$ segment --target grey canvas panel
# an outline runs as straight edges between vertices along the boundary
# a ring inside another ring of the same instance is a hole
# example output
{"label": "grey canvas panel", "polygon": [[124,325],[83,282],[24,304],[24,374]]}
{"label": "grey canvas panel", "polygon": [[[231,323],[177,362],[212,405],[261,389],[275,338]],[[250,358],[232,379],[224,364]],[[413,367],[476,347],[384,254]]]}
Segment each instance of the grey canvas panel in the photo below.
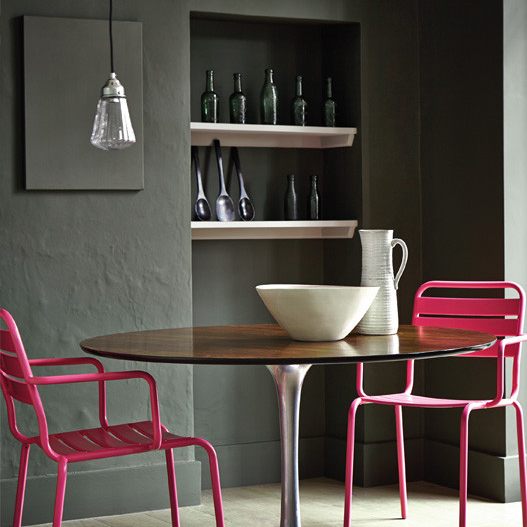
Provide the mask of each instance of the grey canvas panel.
{"label": "grey canvas panel", "polygon": [[86,189],[120,189],[139,190],[144,188],[143,146],[142,55],[142,25],[138,22],[113,22],[114,52],[117,77],[124,85],[137,142],[124,151],[102,151],[89,143],[101,87],[110,76],[110,54],[108,21],[24,16],[25,137],[26,143],[26,189]]}

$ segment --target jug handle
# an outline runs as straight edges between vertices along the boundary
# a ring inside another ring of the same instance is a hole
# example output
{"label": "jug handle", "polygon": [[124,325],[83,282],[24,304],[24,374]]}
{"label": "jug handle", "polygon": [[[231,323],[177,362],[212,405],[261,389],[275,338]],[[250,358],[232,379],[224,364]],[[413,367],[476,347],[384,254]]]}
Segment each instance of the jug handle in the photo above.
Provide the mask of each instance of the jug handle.
{"label": "jug handle", "polygon": [[402,250],[402,260],[398,271],[395,277],[394,282],[394,287],[397,291],[399,281],[405,269],[407,263],[408,257],[408,251],[406,243],[402,239],[394,238],[391,242],[392,250],[396,245],[400,245]]}

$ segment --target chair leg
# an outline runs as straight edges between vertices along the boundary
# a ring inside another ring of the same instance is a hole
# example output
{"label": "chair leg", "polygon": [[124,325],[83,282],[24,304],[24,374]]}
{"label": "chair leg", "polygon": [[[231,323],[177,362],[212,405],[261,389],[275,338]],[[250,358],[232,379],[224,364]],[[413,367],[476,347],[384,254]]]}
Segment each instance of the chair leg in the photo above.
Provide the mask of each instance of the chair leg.
{"label": "chair leg", "polygon": [[468,483],[468,423],[470,414],[472,407],[468,404],[463,411],[461,421],[460,444],[460,471],[459,494],[459,527],[466,527],[466,518]]}
{"label": "chair leg", "polygon": [[513,405],[516,409],[517,425],[518,451],[520,476],[520,489],[522,505],[522,511],[523,527],[527,527],[527,483],[526,454],[523,412],[519,402],[514,402]]}
{"label": "chair leg", "polygon": [[224,519],[222,502],[221,489],[219,470],[216,452],[210,443],[204,440],[203,440],[198,444],[205,449],[208,455],[213,495],[216,523],[216,527],[224,527]]}
{"label": "chair leg", "polygon": [[396,424],[397,442],[398,467],[399,477],[399,486],[401,509],[401,515],[404,520],[407,516],[407,490],[406,479],[405,456],[404,438],[402,409],[401,405],[395,405]]}
{"label": "chair leg", "polygon": [[25,490],[27,475],[28,460],[30,444],[22,444],[18,480],[14,514],[13,527],[21,527]]}
{"label": "chair leg", "polygon": [[353,476],[355,433],[355,425],[357,409],[362,403],[362,399],[358,398],[352,402],[348,415],[347,445],[346,454],[345,477],[344,527],[350,527],[351,517],[351,504],[352,496]]}
{"label": "chair leg", "polygon": [[167,469],[168,481],[169,492],[171,511],[171,515],[172,523],[173,527],[179,527],[179,517],[177,497],[177,489],[175,475],[175,471],[173,453],[173,449],[166,449],[165,452]]}
{"label": "chair leg", "polygon": [[66,484],[67,474],[67,462],[62,460],[58,464],[58,472],[56,493],[54,511],[53,523],[53,527],[61,527],[63,512],[64,501]]}

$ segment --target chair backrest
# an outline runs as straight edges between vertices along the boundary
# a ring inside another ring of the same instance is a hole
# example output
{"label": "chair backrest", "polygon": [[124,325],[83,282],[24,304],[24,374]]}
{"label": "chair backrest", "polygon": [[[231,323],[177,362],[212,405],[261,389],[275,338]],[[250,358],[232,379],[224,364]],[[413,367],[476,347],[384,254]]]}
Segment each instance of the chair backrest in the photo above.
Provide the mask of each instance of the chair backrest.
{"label": "chair backrest", "polygon": [[47,425],[41,400],[37,388],[26,381],[33,376],[32,371],[16,324],[10,313],[0,308],[0,317],[4,322],[7,329],[0,329],[0,384],[6,401],[9,425],[14,436],[18,439],[23,441],[28,438],[17,429],[15,400],[34,407],[41,432],[47,433]]}
{"label": "chair backrest", "polygon": [[[493,334],[497,337],[517,336],[522,333],[525,304],[525,293],[522,287],[513,282],[496,281],[433,281],[423,284],[415,294],[412,324],[423,326],[434,326],[467,329]],[[497,357],[498,343],[494,345],[488,349],[459,356],[468,357]],[[505,356],[516,357],[519,349],[519,344],[506,347]],[[516,298],[505,298],[505,293],[515,291]],[[451,296],[446,296],[445,290],[458,290],[450,292]],[[436,296],[429,296],[431,292]]]}

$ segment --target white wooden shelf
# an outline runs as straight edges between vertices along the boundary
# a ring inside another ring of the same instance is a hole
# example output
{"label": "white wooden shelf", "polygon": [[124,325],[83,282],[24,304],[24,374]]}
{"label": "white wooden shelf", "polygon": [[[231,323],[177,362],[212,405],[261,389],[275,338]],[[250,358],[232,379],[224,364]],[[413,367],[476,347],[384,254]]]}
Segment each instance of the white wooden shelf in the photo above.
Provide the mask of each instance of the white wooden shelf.
{"label": "white wooden shelf", "polygon": [[258,239],[321,239],[352,238],[357,224],[357,220],[324,220],[314,221],[253,221],[249,222],[237,221],[229,222],[207,221],[191,221],[192,240]]}
{"label": "white wooden shelf", "polygon": [[214,139],[219,139],[223,146],[254,147],[283,148],[327,148],[348,147],[352,146],[354,137],[357,132],[356,128],[327,127],[270,125],[242,124],[214,123],[191,122],[191,144],[197,146],[209,146]]}

